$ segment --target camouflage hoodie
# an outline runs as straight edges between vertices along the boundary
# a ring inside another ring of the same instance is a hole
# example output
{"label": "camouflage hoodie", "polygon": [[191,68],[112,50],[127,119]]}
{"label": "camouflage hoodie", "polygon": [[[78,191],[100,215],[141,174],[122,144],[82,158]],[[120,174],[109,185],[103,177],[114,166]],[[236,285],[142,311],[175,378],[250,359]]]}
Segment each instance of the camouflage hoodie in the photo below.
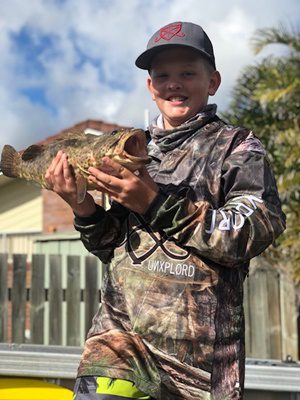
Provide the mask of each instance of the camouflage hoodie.
{"label": "camouflage hoodie", "polygon": [[160,400],[243,399],[245,353],[244,342],[243,283],[251,258],[261,253],[284,229],[285,221],[272,172],[264,150],[258,139],[247,129],[227,125],[215,115],[215,107],[209,106],[195,119],[173,130],[164,131],[155,125],[150,128],[152,139],[148,147],[153,160],[148,169],[150,174],[160,187],[159,193],[145,215],[137,215],[114,202],[108,212],[99,207],[94,215],[88,218],[75,218],[75,227],[80,233],[85,247],[107,264],[102,291],[101,306],[93,321],[79,367],[78,376],[98,375],[131,380],[143,391]]}

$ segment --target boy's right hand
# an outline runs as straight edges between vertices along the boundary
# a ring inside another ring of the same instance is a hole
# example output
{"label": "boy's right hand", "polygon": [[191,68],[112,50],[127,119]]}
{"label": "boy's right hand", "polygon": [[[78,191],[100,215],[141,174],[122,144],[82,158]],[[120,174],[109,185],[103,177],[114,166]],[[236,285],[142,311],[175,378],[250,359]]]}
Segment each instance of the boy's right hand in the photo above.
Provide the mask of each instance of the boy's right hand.
{"label": "boy's right hand", "polygon": [[77,189],[75,177],[72,169],[68,163],[67,156],[60,150],[52,161],[47,170],[45,176],[46,181],[49,186],[55,192],[64,200],[70,205],[74,213],[80,217],[87,217],[93,214],[96,210],[95,202],[92,196],[88,192],[84,200],[81,204],[77,204]]}

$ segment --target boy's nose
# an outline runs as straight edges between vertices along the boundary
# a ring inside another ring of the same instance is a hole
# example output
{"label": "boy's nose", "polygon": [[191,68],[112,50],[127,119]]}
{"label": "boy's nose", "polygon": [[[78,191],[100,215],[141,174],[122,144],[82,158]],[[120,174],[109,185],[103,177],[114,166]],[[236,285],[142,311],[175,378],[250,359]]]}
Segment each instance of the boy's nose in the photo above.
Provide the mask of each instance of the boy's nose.
{"label": "boy's nose", "polygon": [[177,90],[182,88],[182,83],[181,85],[180,81],[170,81],[168,84],[168,89],[171,90]]}

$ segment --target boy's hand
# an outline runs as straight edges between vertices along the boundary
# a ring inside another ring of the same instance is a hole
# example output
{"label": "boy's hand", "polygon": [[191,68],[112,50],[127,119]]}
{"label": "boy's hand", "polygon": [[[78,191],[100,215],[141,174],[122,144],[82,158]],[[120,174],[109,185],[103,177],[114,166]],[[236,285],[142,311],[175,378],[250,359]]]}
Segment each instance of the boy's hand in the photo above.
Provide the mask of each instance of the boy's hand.
{"label": "boy's hand", "polygon": [[121,204],[131,210],[140,214],[144,214],[156,196],[158,191],[158,187],[148,173],[145,167],[139,170],[138,176],[116,162],[107,157],[103,157],[103,165],[99,169],[92,167],[89,168],[90,175],[88,179],[98,186],[100,191],[109,195],[111,199]]}
{"label": "boy's hand", "polygon": [[51,189],[55,192],[70,205],[76,215],[83,217],[89,216],[93,214],[96,210],[95,202],[92,196],[88,192],[84,200],[81,204],[77,204],[77,189],[75,177],[72,169],[68,163],[67,156],[60,150],[52,161],[46,172],[45,177],[47,183]]}

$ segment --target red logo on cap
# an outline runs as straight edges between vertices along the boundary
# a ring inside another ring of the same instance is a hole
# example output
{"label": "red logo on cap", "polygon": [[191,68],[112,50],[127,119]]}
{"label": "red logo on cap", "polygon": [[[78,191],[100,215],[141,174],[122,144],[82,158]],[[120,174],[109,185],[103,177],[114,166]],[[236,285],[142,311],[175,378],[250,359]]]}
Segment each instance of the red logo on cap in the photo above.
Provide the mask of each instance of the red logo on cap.
{"label": "red logo on cap", "polygon": [[159,34],[160,35],[155,38],[155,42],[157,42],[161,39],[169,41],[170,40],[175,36],[183,37],[186,35],[182,32],[181,31],[182,27],[182,23],[180,22],[176,23],[172,23],[160,29]]}

